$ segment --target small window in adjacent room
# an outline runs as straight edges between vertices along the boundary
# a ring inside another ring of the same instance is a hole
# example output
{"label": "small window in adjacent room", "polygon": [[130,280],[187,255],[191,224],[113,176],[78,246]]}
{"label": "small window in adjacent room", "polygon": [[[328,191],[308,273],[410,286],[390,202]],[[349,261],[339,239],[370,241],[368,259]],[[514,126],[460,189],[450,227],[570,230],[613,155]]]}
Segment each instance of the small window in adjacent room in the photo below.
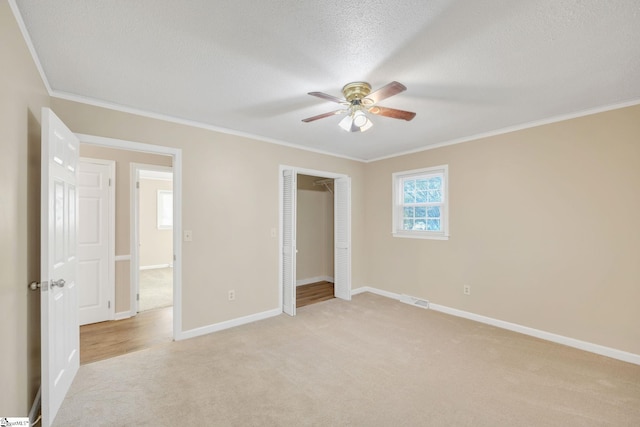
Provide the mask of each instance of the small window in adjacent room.
{"label": "small window in adjacent room", "polygon": [[448,227],[448,165],[393,173],[393,223],[392,232],[394,237],[403,237],[447,240],[449,236]]}
{"label": "small window in adjacent room", "polygon": [[169,190],[158,190],[157,195],[157,229],[173,229],[173,192]]}

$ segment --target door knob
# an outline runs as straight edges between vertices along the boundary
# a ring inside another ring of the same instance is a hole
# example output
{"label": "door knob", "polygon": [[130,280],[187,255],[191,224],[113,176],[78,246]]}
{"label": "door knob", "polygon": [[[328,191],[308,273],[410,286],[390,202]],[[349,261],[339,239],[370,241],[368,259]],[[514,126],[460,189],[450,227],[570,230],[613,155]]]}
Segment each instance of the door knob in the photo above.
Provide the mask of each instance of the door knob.
{"label": "door knob", "polygon": [[66,283],[64,279],[58,279],[60,280],[52,281],[51,283],[51,287],[57,286],[61,288],[64,287],[64,286]]}

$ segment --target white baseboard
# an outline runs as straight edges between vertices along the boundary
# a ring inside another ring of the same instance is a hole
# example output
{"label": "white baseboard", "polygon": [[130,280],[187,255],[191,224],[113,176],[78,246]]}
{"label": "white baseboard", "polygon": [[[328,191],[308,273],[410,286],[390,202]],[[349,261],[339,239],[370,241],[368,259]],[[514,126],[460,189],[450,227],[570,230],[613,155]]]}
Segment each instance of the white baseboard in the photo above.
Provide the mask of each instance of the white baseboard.
{"label": "white baseboard", "polygon": [[319,276],[315,277],[296,280],[296,286],[301,286],[314,283],[323,281],[334,282],[334,278],[329,276]]}
{"label": "white baseboard", "polygon": [[121,312],[118,312],[114,314],[114,320],[121,320],[126,319],[132,317],[130,311],[125,311]]}
{"label": "white baseboard", "polygon": [[[473,313],[429,302],[429,309],[451,315],[464,318],[471,320],[542,339],[615,359],[634,364],[640,365],[640,355],[604,346],[575,339],[513,323],[480,315]],[[394,293],[367,286],[352,290],[352,295],[368,292],[400,301],[403,296],[399,294]]]}
{"label": "white baseboard", "polygon": [[168,268],[172,267],[172,264],[159,264],[157,265],[140,266],[139,269],[140,270],[146,270],[157,269]]}
{"label": "white baseboard", "polygon": [[227,329],[234,327],[277,316],[283,313],[281,309],[274,309],[250,315],[218,323],[181,332],[175,335],[177,341],[196,337]]}
{"label": "white baseboard", "polygon": [[372,293],[389,298],[393,299],[400,300],[401,295],[390,292],[367,286],[358,288],[352,290],[352,295],[356,295],[361,293],[368,292]]}
{"label": "white baseboard", "polygon": [[39,414],[41,405],[41,388],[39,388],[35,397],[35,398],[28,415],[30,425],[34,425],[37,418]]}

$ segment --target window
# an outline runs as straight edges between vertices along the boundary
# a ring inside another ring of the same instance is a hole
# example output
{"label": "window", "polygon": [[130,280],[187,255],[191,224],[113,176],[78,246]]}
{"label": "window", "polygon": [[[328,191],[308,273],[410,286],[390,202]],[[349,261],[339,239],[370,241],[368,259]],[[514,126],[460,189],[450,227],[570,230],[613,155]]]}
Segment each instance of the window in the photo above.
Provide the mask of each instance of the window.
{"label": "window", "polygon": [[447,240],[449,235],[448,230],[448,165],[441,165],[436,167],[393,173],[393,225],[392,232],[395,237],[404,237]]}
{"label": "window", "polygon": [[173,192],[169,190],[158,190],[157,195],[157,229],[173,229]]}

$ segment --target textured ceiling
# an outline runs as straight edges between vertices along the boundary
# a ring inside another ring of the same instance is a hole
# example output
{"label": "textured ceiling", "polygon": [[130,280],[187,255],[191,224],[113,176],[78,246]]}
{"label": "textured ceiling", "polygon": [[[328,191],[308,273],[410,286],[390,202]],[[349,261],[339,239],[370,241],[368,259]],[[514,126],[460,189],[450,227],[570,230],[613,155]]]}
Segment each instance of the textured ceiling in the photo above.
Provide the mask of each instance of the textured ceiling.
{"label": "textured ceiling", "polygon": [[[405,0],[354,0],[350,1],[252,0],[217,1],[133,0],[10,0],[17,5],[53,95],[89,100],[204,124],[269,141],[286,143],[358,159],[370,160],[580,112],[640,100],[640,0],[482,0]],[[413,122],[373,116],[374,128],[364,133],[347,133],[338,127],[340,115],[305,124],[300,119],[337,109],[337,105],[306,94],[318,90],[338,97],[343,84],[362,80],[369,82],[375,89],[396,79],[409,89],[380,103],[385,106],[417,112]]]}

